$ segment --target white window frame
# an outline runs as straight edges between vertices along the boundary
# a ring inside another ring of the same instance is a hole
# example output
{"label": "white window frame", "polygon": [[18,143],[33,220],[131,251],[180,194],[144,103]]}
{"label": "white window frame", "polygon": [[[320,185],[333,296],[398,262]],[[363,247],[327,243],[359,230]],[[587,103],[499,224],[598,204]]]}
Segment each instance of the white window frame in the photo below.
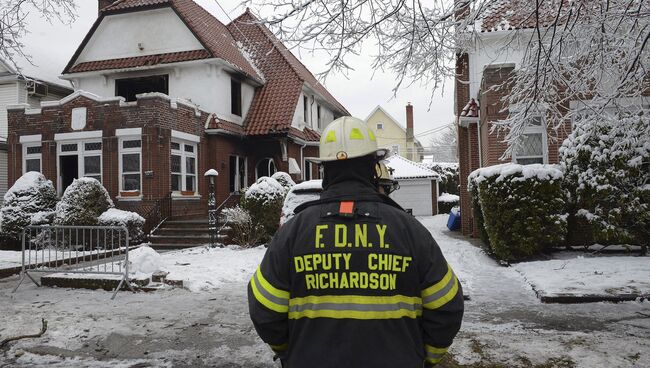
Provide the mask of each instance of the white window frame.
{"label": "white window frame", "polygon": [[377,123],[376,126],[376,130],[383,130],[383,123]]}
{"label": "white window frame", "polygon": [[[65,156],[77,156],[77,166],[78,164],[77,172],[79,178],[86,177],[85,168],[85,157],[100,157],[99,168],[100,168],[99,177],[99,182],[103,184],[103,150],[104,144],[101,137],[97,138],[66,140],[56,140],[57,146],[56,164],[57,168],[57,187],[60,195],[62,195],[61,170],[60,157]],[[89,143],[100,143],[102,147],[98,150],[86,150],[85,145]],[[76,144],[77,146],[75,151],[62,151],[62,145]],[[97,174],[92,174],[91,176],[97,176]]]}
{"label": "white window frame", "polygon": [[[136,193],[139,195],[132,196],[136,198],[142,198],[143,193],[142,182],[143,184],[142,165],[143,158],[142,151],[142,135],[135,135],[129,136],[125,135],[120,137],[118,141],[119,145],[118,152],[119,190],[121,196],[124,193]],[[140,175],[139,184],[139,190],[125,190],[123,187],[123,175],[136,174],[134,171],[124,172],[123,169],[123,155],[128,154],[135,154],[136,152],[139,156],[139,171],[136,173]],[[140,147],[130,148],[124,148],[123,145],[125,141],[134,141],[139,139],[140,143]]]}
{"label": "white window frame", "polygon": [[[541,134],[542,146],[542,164],[548,164],[548,146],[547,139],[546,125],[542,116],[540,115],[535,115],[530,118],[533,119],[540,119],[540,125],[533,125],[531,124],[526,127],[521,135]],[[512,154],[512,162],[517,164],[519,159],[532,159],[539,158],[539,155],[529,156],[518,156],[515,149]]]}
{"label": "white window frame", "polygon": [[[248,168],[247,157],[236,155],[229,155],[229,157],[235,157],[235,178],[229,178],[229,180],[234,180],[234,192],[230,193],[237,193],[248,186]],[[243,160],[244,170],[244,184],[242,188],[241,184],[241,177],[239,169],[242,160]],[[230,188],[230,181],[229,183],[229,190]],[[229,160],[229,164],[230,166],[230,158]],[[231,169],[229,166],[229,171]]]}
{"label": "white window frame", "polygon": [[[23,160],[22,165],[22,171],[24,175],[27,171],[27,163],[26,165],[27,160],[31,160],[38,159],[39,161],[39,168],[38,172],[42,172],[42,142],[38,142],[30,143],[23,143]],[[28,148],[32,148],[33,147],[37,147],[41,148],[41,152],[37,153],[28,154],[27,152]]]}
{"label": "white window frame", "polygon": [[256,180],[259,179],[258,166],[263,160],[268,160],[267,163],[267,171],[269,172],[269,176],[274,175],[270,173],[271,164],[273,164],[274,172],[278,172],[278,169],[273,158],[271,157],[265,157],[260,160],[259,160],[255,166],[255,172]]}
{"label": "white window frame", "polygon": [[310,160],[304,159],[304,167],[302,175],[303,176],[303,180],[307,181],[308,180],[313,180],[313,164]]}
{"label": "white window frame", "polygon": [[[172,195],[185,197],[198,195],[198,146],[196,142],[191,141],[178,138],[172,138],[171,143],[174,144],[179,144],[179,150],[173,149],[170,143],[170,191],[171,189],[171,155],[179,155],[181,158],[181,170],[180,174],[181,178],[181,187],[179,191],[172,191]],[[186,178],[191,175],[194,176],[194,191],[190,194],[183,194],[183,192],[188,192],[187,187]],[[194,158],[195,173],[189,174],[187,172],[186,158]],[[185,152],[185,145],[193,147],[193,152]]]}

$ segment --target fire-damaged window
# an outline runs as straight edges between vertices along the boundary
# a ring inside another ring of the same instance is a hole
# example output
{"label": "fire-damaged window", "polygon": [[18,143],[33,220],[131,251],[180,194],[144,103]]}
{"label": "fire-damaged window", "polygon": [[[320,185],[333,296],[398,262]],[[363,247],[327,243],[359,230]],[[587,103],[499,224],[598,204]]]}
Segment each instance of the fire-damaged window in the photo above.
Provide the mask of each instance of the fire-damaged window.
{"label": "fire-damaged window", "polygon": [[231,113],[238,116],[242,116],[242,109],[241,82],[235,79],[231,78]]}
{"label": "fire-damaged window", "polygon": [[259,161],[256,166],[256,177],[259,178],[263,176],[270,176],[274,174],[277,170],[273,159],[271,158],[264,158]]}
{"label": "fire-damaged window", "polygon": [[117,79],[115,80],[116,96],[124,97],[127,102],[132,101],[136,101],[136,95],[144,93],[157,92],[168,95],[169,91],[168,75],[154,75],[156,76],[139,77],[133,78]]}
{"label": "fire-damaged window", "polygon": [[247,160],[245,157],[237,156],[230,156],[229,167],[229,188],[231,193],[235,193],[243,189],[247,186]]}

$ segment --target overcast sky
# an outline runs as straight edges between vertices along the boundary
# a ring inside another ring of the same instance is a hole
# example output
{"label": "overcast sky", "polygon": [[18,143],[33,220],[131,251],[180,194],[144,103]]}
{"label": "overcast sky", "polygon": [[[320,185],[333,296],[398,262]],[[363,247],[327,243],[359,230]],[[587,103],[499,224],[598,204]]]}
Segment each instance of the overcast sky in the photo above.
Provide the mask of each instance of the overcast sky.
{"label": "overcast sky", "polygon": [[[405,125],[405,106],[410,101],[414,106],[414,124],[416,137],[427,147],[432,136],[426,133],[434,128],[449,124],[453,119],[453,84],[449,80],[443,95],[437,94],[429,110],[430,90],[425,86],[421,86],[417,83],[413,86],[401,89],[394,98],[392,90],[395,84],[395,75],[371,70],[371,54],[364,54],[347,60],[355,70],[347,75],[331,75],[325,82],[326,88],[355,116],[364,119],[379,104],[403,125]],[[70,26],[57,23],[51,24],[32,13],[28,19],[30,32],[23,40],[28,52],[39,69],[53,76],[59,75],[90,28],[97,16],[97,0],[77,0],[78,8],[78,19]],[[221,0],[221,4],[228,14],[224,13],[214,0],[194,0],[226,24],[237,16],[244,10],[237,7],[241,0]],[[315,74],[323,70],[322,58],[317,58],[305,53],[297,55],[309,69]],[[27,67],[25,72],[28,76],[31,67]]]}

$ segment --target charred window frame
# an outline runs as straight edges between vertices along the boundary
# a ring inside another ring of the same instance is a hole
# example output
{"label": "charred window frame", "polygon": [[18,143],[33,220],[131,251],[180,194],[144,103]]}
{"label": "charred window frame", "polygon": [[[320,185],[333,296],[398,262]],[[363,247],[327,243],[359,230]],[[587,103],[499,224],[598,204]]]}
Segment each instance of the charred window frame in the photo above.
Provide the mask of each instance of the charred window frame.
{"label": "charred window frame", "polygon": [[115,80],[115,94],[124,98],[127,102],[136,101],[136,95],[144,93],[158,92],[167,95],[169,94],[169,79],[167,74],[163,75],[157,75],[141,77],[118,79]]}
{"label": "charred window frame", "polygon": [[231,78],[231,114],[242,117],[242,102],[241,85],[241,81],[235,78]]}

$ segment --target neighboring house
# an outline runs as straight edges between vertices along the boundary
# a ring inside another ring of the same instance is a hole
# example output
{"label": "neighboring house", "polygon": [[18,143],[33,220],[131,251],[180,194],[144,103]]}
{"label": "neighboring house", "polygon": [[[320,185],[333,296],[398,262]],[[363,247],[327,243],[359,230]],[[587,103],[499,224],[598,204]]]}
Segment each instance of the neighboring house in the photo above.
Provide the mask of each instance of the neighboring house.
{"label": "neighboring house", "polygon": [[216,182],[217,204],[222,203],[261,177],[279,170],[289,172],[295,180],[307,180],[318,176],[318,169],[304,158],[318,155],[319,131],[330,122],[348,112],[286,47],[248,11],[226,26],[192,0],[99,0],[99,16],[63,71],[62,78],[73,82],[75,93],[58,101],[42,103],[38,108],[18,104],[9,109],[9,181],[14,182],[25,170],[28,162],[39,161],[45,176],[53,180],[60,196],[75,177],[90,176],[101,181],[119,208],[136,211],[145,214],[169,199],[173,202],[173,216],[206,214],[208,190],[204,172],[213,168],[219,172]]}
{"label": "neighboring house", "polygon": [[[72,89],[66,81],[52,82],[55,78],[46,74],[33,65],[25,66],[19,65],[21,72],[17,71],[13,63],[0,59],[0,203],[8,188],[8,158],[7,145],[8,129],[7,106],[24,103],[32,107],[39,107],[41,102],[57,100],[71,93]],[[33,166],[29,169],[41,170]]]}
{"label": "neighboring house", "polygon": [[394,179],[398,181],[399,185],[399,189],[391,193],[390,197],[403,207],[406,210],[417,216],[429,216],[438,214],[438,181],[441,180],[440,175],[418,163],[407,159],[399,155],[392,155],[386,161],[386,165],[391,169]]}
{"label": "neighboring house", "polygon": [[[511,162],[522,164],[554,164],[559,162],[559,148],[570,133],[572,128],[569,118],[559,129],[545,128],[543,111],[530,115],[528,127],[522,135],[520,145],[509,158],[502,159],[507,148],[505,141],[505,134],[492,129],[495,122],[506,118],[509,114],[509,106],[504,105],[503,97],[508,95],[510,91],[504,83],[517,69],[523,58],[528,39],[536,24],[534,16],[523,16],[515,11],[517,4],[506,0],[499,0],[490,4],[490,8],[485,10],[476,23],[478,34],[474,41],[474,46],[466,53],[457,55],[456,63],[455,104],[454,108],[458,129],[458,153],[460,169],[460,199],[462,230],[462,234],[476,236],[478,231],[474,219],[470,196],[467,190],[467,177],[473,171],[481,167]],[[554,12],[553,16],[547,15],[545,19],[554,19]],[[574,109],[573,101],[567,108]]]}
{"label": "neighboring house", "polygon": [[379,147],[388,148],[393,152],[407,158],[412,161],[421,162],[423,158],[423,148],[419,141],[414,138],[413,127],[413,107],[409,102],[406,108],[406,129],[394,118],[380,106],[377,106],[368,116],[365,120],[369,128],[374,130]]}

